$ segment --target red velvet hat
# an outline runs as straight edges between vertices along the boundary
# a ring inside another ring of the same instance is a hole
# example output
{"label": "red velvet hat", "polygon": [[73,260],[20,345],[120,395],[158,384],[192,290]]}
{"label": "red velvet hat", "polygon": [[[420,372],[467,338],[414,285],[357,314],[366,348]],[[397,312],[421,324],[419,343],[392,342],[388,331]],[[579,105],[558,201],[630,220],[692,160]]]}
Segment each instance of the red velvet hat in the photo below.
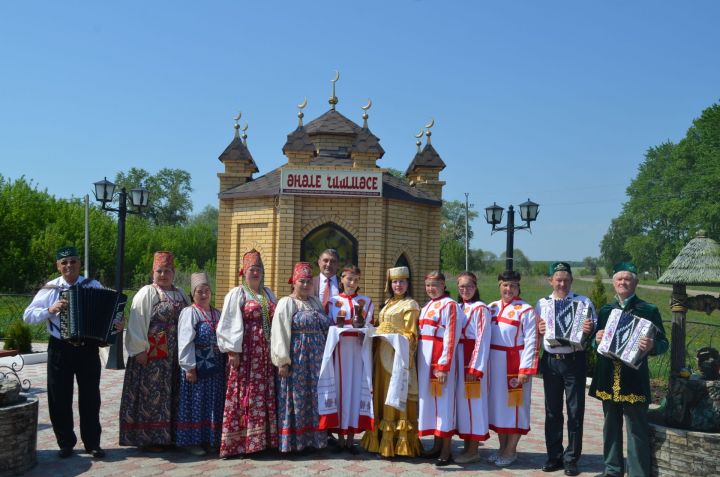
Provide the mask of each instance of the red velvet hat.
{"label": "red velvet hat", "polygon": [[264,269],[264,268],[260,253],[257,250],[253,249],[244,254],[242,263],[242,267],[239,273],[240,277],[244,275],[244,271],[253,266],[256,266]]}
{"label": "red velvet hat", "polygon": [[312,267],[310,263],[306,262],[299,262],[294,265],[293,274],[288,283],[293,284],[299,279],[313,279],[312,271]]}

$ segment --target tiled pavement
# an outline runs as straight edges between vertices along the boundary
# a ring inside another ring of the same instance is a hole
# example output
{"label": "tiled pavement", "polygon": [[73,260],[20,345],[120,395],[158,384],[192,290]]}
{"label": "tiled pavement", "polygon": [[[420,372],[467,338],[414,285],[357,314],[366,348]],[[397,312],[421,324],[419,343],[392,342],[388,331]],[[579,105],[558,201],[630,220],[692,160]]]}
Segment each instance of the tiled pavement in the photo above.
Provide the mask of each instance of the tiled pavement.
{"label": "tiled pavement", "polygon": [[[519,460],[509,468],[501,469],[485,462],[462,466],[454,465],[439,469],[429,461],[418,459],[380,459],[374,455],[362,452],[358,456],[338,455],[324,451],[308,456],[282,456],[274,452],[244,459],[224,460],[213,457],[194,457],[178,450],[159,454],[142,453],[136,448],[118,446],[118,415],[124,370],[103,370],[101,383],[102,397],[101,420],[103,428],[102,447],[108,451],[104,460],[94,460],[84,453],[77,453],[67,460],[56,457],[57,447],[49,420],[46,387],[46,364],[25,366],[20,377],[30,379],[32,384],[31,392],[40,398],[38,442],[38,464],[25,476],[56,477],[83,475],[94,476],[153,476],[157,475],[180,476],[261,476],[290,475],[297,477],[308,475],[331,475],[335,477],[360,475],[423,476],[445,474],[455,476],[483,474],[501,476],[563,476],[562,471],[551,474],[543,473],[540,469],[545,459],[543,428],[544,415],[542,382],[538,378],[533,381],[532,430],[519,441]],[[588,397],[586,408],[583,453],[579,466],[583,476],[591,476],[602,472],[602,413],[599,401]],[[497,436],[493,436],[479,448],[484,457],[497,447]],[[455,437],[453,443],[454,453],[458,454],[463,442]],[[76,407],[75,408],[76,433],[80,434]],[[425,447],[431,446],[431,439],[423,439]],[[82,450],[82,444],[78,443],[77,449]]]}

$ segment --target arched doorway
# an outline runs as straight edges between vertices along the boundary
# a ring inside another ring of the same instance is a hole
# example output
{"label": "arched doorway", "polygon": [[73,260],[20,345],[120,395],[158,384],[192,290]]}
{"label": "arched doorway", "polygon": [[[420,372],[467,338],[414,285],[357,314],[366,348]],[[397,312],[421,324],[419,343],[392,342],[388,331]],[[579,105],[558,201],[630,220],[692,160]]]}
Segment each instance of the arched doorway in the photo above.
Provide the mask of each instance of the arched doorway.
{"label": "arched doorway", "polygon": [[316,276],[319,272],[317,263],[319,256],[323,250],[329,249],[334,249],[338,252],[340,269],[347,264],[358,264],[358,242],[351,234],[341,227],[334,223],[330,222],[318,227],[309,232],[301,241],[301,248],[300,255],[302,261],[310,262],[313,267],[313,272]]}

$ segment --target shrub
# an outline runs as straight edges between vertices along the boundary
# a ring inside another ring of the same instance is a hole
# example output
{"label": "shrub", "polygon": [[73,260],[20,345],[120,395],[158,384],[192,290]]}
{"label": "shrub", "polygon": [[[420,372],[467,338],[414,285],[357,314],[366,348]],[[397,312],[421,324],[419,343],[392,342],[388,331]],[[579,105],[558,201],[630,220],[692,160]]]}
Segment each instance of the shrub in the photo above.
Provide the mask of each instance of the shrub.
{"label": "shrub", "polygon": [[20,320],[18,320],[11,323],[7,328],[4,339],[4,349],[14,349],[23,354],[30,353],[32,350],[32,332],[29,326]]}

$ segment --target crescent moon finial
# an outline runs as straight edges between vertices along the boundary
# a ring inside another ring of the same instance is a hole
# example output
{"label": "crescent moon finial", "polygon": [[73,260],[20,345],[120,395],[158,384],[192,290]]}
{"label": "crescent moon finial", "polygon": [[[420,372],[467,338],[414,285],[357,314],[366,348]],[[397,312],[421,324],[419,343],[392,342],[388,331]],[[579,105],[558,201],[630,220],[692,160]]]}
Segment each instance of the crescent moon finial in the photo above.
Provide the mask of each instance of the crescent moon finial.
{"label": "crescent moon finial", "polygon": [[435,122],[434,118],[431,118],[431,121],[427,124],[424,127],[429,129],[433,127],[435,123]]}
{"label": "crescent moon finial", "polygon": [[239,121],[241,117],[242,113],[238,112],[237,116],[232,119],[235,121],[234,127],[235,133],[234,131],[234,135],[235,139],[240,137],[239,130],[240,128]]}
{"label": "crescent moon finial", "polygon": [[422,128],[417,135],[413,136],[418,139],[422,138],[424,132]]}
{"label": "crescent moon finial", "polygon": [[297,105],[298,108],[302,110],[303,109],[307,106],[308,102],[307,97],[305,97],[303,102],[302,103]]}
{"label": "crescent moon finial", "polygon": [[329,104],[331,105],[331,110],[335,110],[335,106],[339,101],[335,93],[335,83],[339,80],[340,76],[339,72],[340,71],[336,70],[335,79],[331,80],[332,86],[332,92],[331,96],[329,100]]}
{"label": "crescent moon finial", "polygon": [[246,121],[246,125],[242,128],[243,133],[242,136],[243,144],[246,145],[247,145],[247,137],[248,137],[246,132],[249,126],[247,122]]}
{"label": "crescent moon finial", "polygon": [[372,101],[369,97],[368,99],[368,103],[364,106],[361,106],[361,109],[365,111],[369,110],[372,106]]}

